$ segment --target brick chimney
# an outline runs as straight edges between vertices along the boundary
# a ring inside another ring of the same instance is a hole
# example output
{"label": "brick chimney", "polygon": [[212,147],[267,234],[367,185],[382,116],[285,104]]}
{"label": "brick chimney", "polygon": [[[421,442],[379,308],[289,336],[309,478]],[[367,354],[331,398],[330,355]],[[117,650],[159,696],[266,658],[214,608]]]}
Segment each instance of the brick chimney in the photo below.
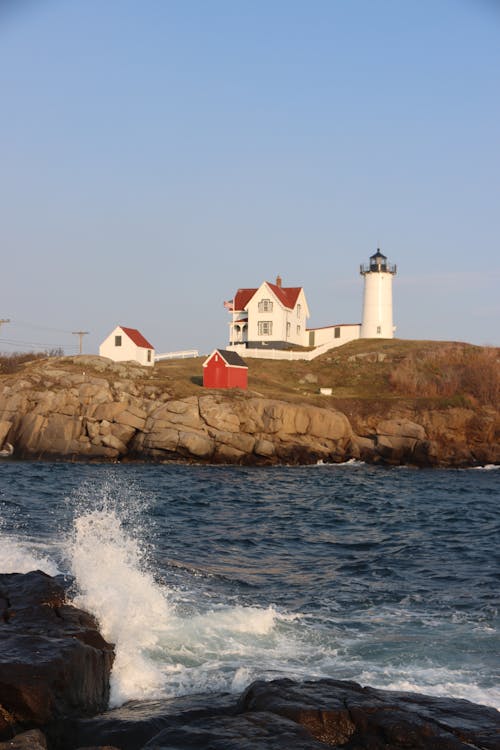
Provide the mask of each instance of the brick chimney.
{"label": "brick chimney", "polygon": [[280,275],[279,274],[276,278],[276,286],[280,288],[282,287],[282,279]]}

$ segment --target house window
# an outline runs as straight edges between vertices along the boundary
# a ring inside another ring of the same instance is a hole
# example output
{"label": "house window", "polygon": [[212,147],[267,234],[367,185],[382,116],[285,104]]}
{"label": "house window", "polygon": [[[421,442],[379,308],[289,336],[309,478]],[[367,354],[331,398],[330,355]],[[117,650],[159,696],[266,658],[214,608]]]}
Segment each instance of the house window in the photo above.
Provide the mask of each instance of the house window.
{"label": "house window", "polygon": [[258,321],[258,336],[272,335],[272,321]]}
{"label": "house window", "polygon": [[266,312],[272,312],[273,310],[273,301],[269,299],[262,299],[258,304],[258,311],[259,313]]}
{"label": "house window", "polygon": [[291,323],[289,322],[287,322],[286,327],[286,334],[287,338],[289,338],[291,333]]}
{"label": "house window", "polygon": [[381,326],[377,326],[377,334],[381,334]]}
{"label": "house window", "polygon": [[339,326],[338,326],[334,328],[334,338],[340,338],[341,336],[341,330]]}
{"label": "house window", "polygon": [[301,331],[301,326],[299,325],[297,325],[296,330],[297,335],[300,335]]}
{"label": "house window", "polygon": [[151,362],[151,354],[152,354],[151,350],[148,349],[147,352],[147,361],[150,362]]}
{"label": "house window", "polygon": [[115,345],[116,347],[120,347],[122,344],[122,336],[120,335],[116,335],[115,338]]}
{"label": "house window", "polygon": [[297,304],[296,311],[297,309],[297,317],[300,317],[301,313],[301,304]]}

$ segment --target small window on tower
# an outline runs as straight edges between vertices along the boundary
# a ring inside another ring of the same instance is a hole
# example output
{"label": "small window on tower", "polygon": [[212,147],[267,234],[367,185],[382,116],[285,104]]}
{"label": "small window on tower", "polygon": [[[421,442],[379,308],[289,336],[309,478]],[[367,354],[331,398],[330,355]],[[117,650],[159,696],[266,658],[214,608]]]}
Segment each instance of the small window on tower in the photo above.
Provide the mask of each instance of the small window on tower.
{"label": "small window on tower", "polygon": [[150,362],[151,362],[151,354],[152,354],[151,350],[147,350],[147,361]]}
{"label": "small window on tower", "polygon": [[122,336],[120,335],[116,335],[115,338],[115,345],[116,347],[120,347],[122,344]]}
{"label": "small window on tower", "polygon": [[334,329],[334,338],[340,338],[341,334],[341,330],[339,326],[336,326]]}
{"label": "small window on tower", "polygon": [[382,330],[381,332],[381,326],[377,326],[377,334],[381,334]]}

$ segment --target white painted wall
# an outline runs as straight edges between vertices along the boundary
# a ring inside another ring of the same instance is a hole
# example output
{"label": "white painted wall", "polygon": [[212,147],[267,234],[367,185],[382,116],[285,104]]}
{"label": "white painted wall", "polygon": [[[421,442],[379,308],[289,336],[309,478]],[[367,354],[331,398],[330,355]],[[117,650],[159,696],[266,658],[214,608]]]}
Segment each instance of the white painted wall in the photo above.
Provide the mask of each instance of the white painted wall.
{"label": "white painted wall", "polygon": [[392,295],[392,283],[393,273],[374,271],[364,273],[364,284],[363,311],[361,329],[361,338],[394,338]]}
{"label": "white painted wall", "polygon": [[[331,346],[337,346],[342,345],[350,341],[360,338],[361,324],[342,324],[338,326],[331,326],[315,329],[309,329],[310,331],[314,331],[314,347],[322,346],[326,344],[331,344]],[[335,337],[335,329],[339,329],[340,337]],[[309,344],[309,334],[308,336],[308,346]]]}
{"label": "white painted wall", "polygon": [[[154,349],[147,349],[142,347],[138,347],[125,333],[119,325],[112,332],[101,344],[99,348],[99,352],[100,356],[108,357],[114,361],[135,361],[145,366],[154,366]],[[121,336],[121,346],[116,346],[115,341],[117,336]],[[150,359],[148,362],[148,352],[150,352]]]}

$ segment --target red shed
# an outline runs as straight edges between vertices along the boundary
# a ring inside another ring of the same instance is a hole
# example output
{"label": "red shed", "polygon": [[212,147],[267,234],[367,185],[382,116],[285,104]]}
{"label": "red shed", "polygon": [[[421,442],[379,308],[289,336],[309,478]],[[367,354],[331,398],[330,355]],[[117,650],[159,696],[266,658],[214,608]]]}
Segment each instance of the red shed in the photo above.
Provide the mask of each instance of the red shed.
{"label": "red shed", "polygon": [[213,388],[228,388],[237,387],[243,389],[247,389],[247,380],[248,368],[244,361],[236,352],[216,348],[203,364],[203,383],[204,387]]}

